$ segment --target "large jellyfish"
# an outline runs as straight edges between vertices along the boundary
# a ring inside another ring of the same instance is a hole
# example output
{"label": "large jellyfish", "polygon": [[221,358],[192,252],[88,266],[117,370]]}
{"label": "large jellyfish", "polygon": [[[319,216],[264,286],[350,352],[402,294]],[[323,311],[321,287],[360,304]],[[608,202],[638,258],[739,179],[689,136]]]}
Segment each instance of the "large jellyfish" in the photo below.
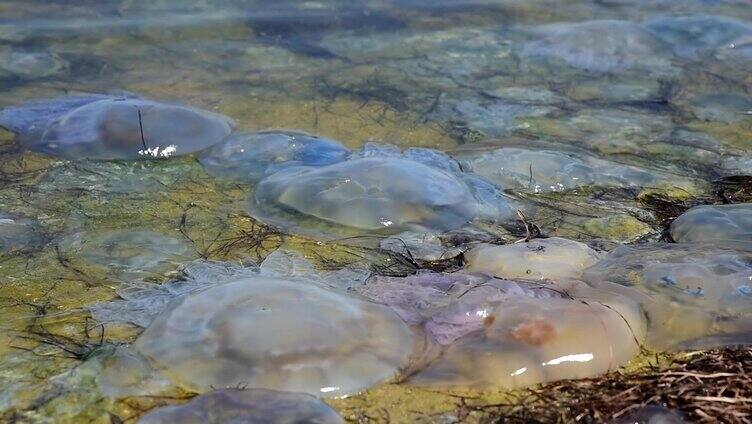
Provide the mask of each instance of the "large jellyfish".
{"label": "large jellyfish", "polygon": [[270,131],[254,133],[238,133],[202,153],[199,159],[204,168],[213,175],[245,182],[253,183],[283,168],[294,166],[322,166],[332,164],[346,160],[350,154],[350,150],[337,141],[289,131]]}
{"label": "large jellyfish", "polygon": [[263,389],[248,389],[246,390],[216,390],[197,397],[183,405],[161,407],[151,411],[139,420],[139,424],[225,424],[229,423],[242,424],[289,424],[298,423],[321,424],[344,424],[344,420],[330,407],[322,401],[308,394],[283,392]]}
{"label": "large jellyfish", "polygon": [[528,242],[503,245],[480,244],[466,253],[468,263],[466,267],[468,271],[488,273],[500,278],[553,279],[554,280],[580,277],[584,269],[596,263],[600,256],[599,253],[582,243],[561,238],[554,237],[546,239],[535,239]]}
{"label": "large jellyfish", "polygon": [[405,323],[389,309],[325,287],[314,282],[260,276],[235,280],[177,299],[140,336],[134,344],[135,349],[149,358],[168,376],[187,387],[201,391],[216,387],[234,387],[245,384],[249,387],[310,393],[319,396],[340,396],[359,391],[379,382],[395,377],[399,369],[406,365],[413,349],[413,335]]}
{"label": "large jellyfish", "polygon": [[699,206],[691,209],[678,217],[671,225],[671,235],[678,243],[707,242],[722,247],[728,247],[752,251],[752,204],[748,203],[741,204]]}
{"label": "large jellyfish", "polygon": [[535,150],[511,147],[505,147],[482,153],[462,153],[460,156],[468,168],[482,177],[507,189],[525,189],[535,193],[546,192],[562,192],[582,187],[643,187],[653,185],[659,181],[657,175],[638,168],[580,154],[576,155],[550,150]]}
{"label": "large jellyfish", "polygon": [[355,290],[365,296],[388,305],[394,309],[408,322],[423,328],[438,352],[425,354],[410,370],[412,383],[426,385],[478,387],[490,386],[512,388],[558,379],[590,376],[614,369],[634,357],[644,336],[644,318],[637,304],[625,297],[594,289],[580,282],[544,283],[526,280],[503,280],[475,274],[458,273],[450,274],[422,273],[408,278],[384,277],[373,278]]}
{"label": "large jellyfish", "polygon": [[583,280],[594,286],[621,293],[638,301],[646,312],[648,320],[648,344],[657,348],[672,348],[693,343],[709,343],[724,338],[737,341],[749,341],[749,327],[752,317],[752,254],[705,245],[659,244],[655,245],[625,246],[617,248],[606,257],[583,272]]}
{"label": "large jellyfish", "polygon": [[19,139],[32,150],[72,159],[135,159],[147,157],[166,157],[197,152],[221,141],[232,131],[233,123],[229,118],[210,112],[182,105],[154,101],[131,95],[89,95],[68,96],[54,99],[44,100],[6,109],[0,112],[0,125],[19,134]]}
{"label": "large jellyfish", "polygon": [[114,230],[101,233],[77,233],[62,240],[61,245],[66,254],[76,256],[93,265],[107,268],[110,273],[120,279],[125,280],[152,275],[156,275],[176,269],[180,264],[194,259],[196,255],[189,243],[184,240],[154,232],[142,230]]}
{"label": "large jellyfish", "polygon": [[458,228],[478,218],[504,220],[512,216],[512,209],[506,199],[494,186],[473,175],[449,168],[457,163],[443,160],[444,153],[421,149],[418,153],[395,155],[367,151],[354,154],[354,158],[337,164],[321,167],[297,167],[280,171],[259,182],[250,198],[249,211],[253,217],[292,232],[323,238],[351,235],[376,234],[393,234],[408,230],[423,231],[443,231]]}

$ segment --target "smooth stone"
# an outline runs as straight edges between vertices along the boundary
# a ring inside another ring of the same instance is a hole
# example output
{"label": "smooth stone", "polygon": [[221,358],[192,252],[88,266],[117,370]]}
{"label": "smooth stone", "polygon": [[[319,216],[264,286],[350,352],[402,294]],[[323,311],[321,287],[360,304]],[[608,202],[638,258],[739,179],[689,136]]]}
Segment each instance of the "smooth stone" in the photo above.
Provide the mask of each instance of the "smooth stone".
{"label": "smooth stone", "polygon": [[752,113],[752,97],[737,93],[715,93],[698,96],[690,100],[690,110],[698,119],[706,121],[713,121],[731,123],[744,118],[747,114]]}
{"label": "smooth stone", "polygon": [[686,342],[729,335],[740,335],[740,341],[749,340],[750,304],[752,297],[752,253],[723,249],[706,244],[646,244],[618,247],[597,263],[583,272],[582,279],[593,286],[630,297],[641,305],[648,318],[648,346],[657,349],[676,348]]}
{"label": "smooth stone", "polygon": [[30,80],[57,76],[67,71],[69,67],[69,63],[56,54],[45,52],[29,52],[6,49],[0,49],[0,78],[3,76]]}
{"label": "smooth stone", "polygon": [[671,68],[670,58],[666,58],[667,46],[650,31],[638,23],[614,20],[595,20],[586,22],[549,24],[534,29],[534,33],[541,37],[523,44],[520,52],[523,57],[543,59],[562,62],[571,67],[597,73],[612,73],[637,68],[655,73],[664,73]]}
{"label": "smooth stone", "polygon": [[354,393],[396,376],[401,367],[405,366],[413,351],[414,336],[405,323],[387,307],[369,302],[309,280],[259,276],[233,280],[212,286],[205,290],[178,298],[152,322],[132,346],[147,357],[167,376],[190,390],[205,391],[210,389],[241,386],[307,393],[320,397],[341,396]]}
{"label": "smooth stone", "polygon": [[480,272],[489,274],[499,278],[521,278],[539,280],[578,279],[581,275],[583,270],[595,264],[601,256],[600,254],[583,243],[556,237],[542,239],[534,239],[527,242],[504,245],[481,244],[473,248],[465,254],[467,262],[465,269],[471,272]]}
{"label": "smooth stone", "polygon": [[203,152],[199,157],[199,161],[208,172],[215,176],[253,183],[281,169],[296,166],[320,166],[329,165],[346,160],[350,154],[350,150],[337,141],[290,131],[271,131],[267,132],[234,134],[222,142]]}
{"label": "smooth stone", "polygon": [[160,407],[149,412],[139,420],[139,424],[244,424],[294,424],[298,423],[317,424],[344,424],[345,422],[332,408],[317,398],[307,394],[282,392],[262,389],[229,390],[215,390],[195,398],[183,405]]}
{"label": "smooth stone", "polygon": [[219,142],[231,133],[234,124],[229,118],[210,112],[182,105],[154,101],[129,95],[120,96],[100,95],[74,95],[53,99],[43,100],[5,109],[0,112],[0,125],[19,134],[19,139],[31,150],[72,159],[91,159],[104,160],[121,159],[160,158],[193,153],[202,150]]}
{"label": "smooth stone", "polygon": [[693,60],[716,56],[724,50],[733,50],[736,43],[740,43],[752,36],[752,24],[744,21],[726,17],[707,15],[692,15],[688,16],[670,16],[654,18],[645,23],[660,38],[671,45],[674,53],[680,57]]}
{"label": "smooth stone", "polygon": [[752,204],[748,203],[720,205],[707,205],[694,207],[678,217],[671,225],[670,232],[673,239],[680,243],[706,242],[721,247],[735,248],[752,251]]}

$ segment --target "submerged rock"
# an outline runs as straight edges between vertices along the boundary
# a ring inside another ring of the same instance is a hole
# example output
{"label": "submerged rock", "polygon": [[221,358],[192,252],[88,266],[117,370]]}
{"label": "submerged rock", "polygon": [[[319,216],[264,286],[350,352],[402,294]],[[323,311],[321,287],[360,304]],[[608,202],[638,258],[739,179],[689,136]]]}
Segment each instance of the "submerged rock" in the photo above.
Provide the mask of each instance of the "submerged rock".
{"label": "submerged rock", "polygon": [[667,46],[650,31],[638,23],[613,20],[598,20],[576,23],[560,23],[541,26],[534,31],[543,37],[522,45],[521,56],[531,58],[541,58],[555,62],[561,62],[571,67],[597,73],[617,72],[635,68],[649,71],[653,74],[667,72],[670,68],[670,59],[666,57]]}
{"label": "submerged rock", "polygon": [[61,246],[68,255],[74,255],[93,265],[104,267],[118,279],[126,280],[158,274],[173,270],[183,263],[194,259],[196,255],[192,248],[186,241],[150,231],[136,230],[116,230],[99,234],[76,234],[62,241]]}
{"label": "submerged rock", "polygon": [[691,99],[690,105],[690,109],[698,119],[706,121],[715,121],[729,123],[737,121],[745,117],[752,109],[752,97],[737,93],[714,93],[698,96]]}
{"label": "submerged rock", "polygon": [[198,159],[208,172],[215,176],[253,183],[281,169],[294,166],[320,166],[329,165],[346,160],[350,154],[350,150],[337,141],[295,132],[271,131],[265,132],[236,134],[202,153]]}
{"label": "submerged rock", "polygon": [[7,77],[31,80],[56,76],[67,71],[69,66],[68,62],[55,54],[46,52],[28,52],[9,49],[0,49],[0,79]]}
{"label": "submerged rock", "polygon": [[715,56],[723,50],[730,51],[734,50],[737,44],[742,44],[752,36],[752,24],[732,18],[708,15],[692,15],[688,16],[671,16],[655,18],[645,24],[660,38],[671,45],[674,54],[687,59],[701,59],[706,56]]}
{"label": "submerged rock", "polygon": [[404,322],[389,309],[328,288],[312,281],[259,276],[234,280],[176,299],[141,335],[132,346],[154,362],[155,366],[177,382],[193,390],[205,391],[211,388],[243,386],[309,393],[318,396],[341,396],[355,392],[395,376],[398,370],[406,364],[413,350],[413,335]]}
{"label": "submerged rock", "polygon": [[195,398],[186,404],[158,408],[149,412],[139,420],[139,424],[171,424],[175,423],[194,424],[227,424],[231,423],[266,424],[288,424],[299,423],[322,424],[344,424],[344,420],[328,405],[311,395],[260,389],[250,389],[246,390],[216,390]]}
{"label": "submerged rock", "polygon": [[752,298],[752,254],[717,248],[708,245],[652,244],[651,245],[623,246],[616,249],[603,259],[583,272],[583,280],[594,286],[626,295],[640,303],[647,315],[649,325],[647,342],[654,348],[671,348],[688,341],[722,335],[739,335],[739,341],[748,341],[749,324],[752,311],[749,306]]}
{"label": "submerged rock", "polygon": [[678,217],[671,225],[671,235],[678,243],[708,242],[717,246],[735,248],[752,251],[752,203],[747,203],[740,204],[699,206],[691,209]]}
{"label": "submerged rock", "polygon": [[389,153],[369,151],[356,153],[351,160],[328,166],[292,168],[280,171],[259,182],[250,198],[248,211],[255,218],[292,232],[326,238],[335,237],[339,235],[392,234],[408,230],[425,231],[443,231],[457,228],[477,218],[502,220],[511,216],[511,208],[500,192],[490,184],[472,175],[445,169],[452,163],[445,161],[442,153],[425,149],[412,149],[397,157]]}
{"label": "submerged rock", "polygon": [[233,123],[229,118],[220,115],[186,106],[159,102],[133,96],[87,95],[73,95],[54,99],[44,100],[6,109],[0,112],[0,125],[19,134],[20,141],[32,150],[73,159],[131,159],[174,156],[196,152],[219,142],[232,131]]}
{"label": "submerged rock", "polygon": [[638,306],[626,298],[592,289],[581,283],[542,283],[526,280],[506,280],[468,273],[438,274],[427,272],[404,278],[376,277],[355,290],[362,295],[390,306],[411,324],[421,326],[440,348],[438,353],[423,358],[423,363],[412,367],[411,383],[423,385],[514,388],[557,379],[590,376],[616,368],[632,358],[639,350],[639,344],[644,336],[644,322]]}
{"label": "submerged rock", "polygon": [[620,164],[586,155],[577,155],[551,150],[535,150],[507,147],[480,154],[460,154],[461,158],[465,159],[468,168],[482,177],[507,189],[525,189],[536,193],[545,192],[561,192],[587,186],[606,187],[644,187],[655,183],[658,178],[649,172],[635,167]]}
{"label": "submerged rock", "polygon": [[15,251],[23,251],[36,248],[44,244],[45,238],[39,223],[35,220],[14,215],[0,212],[0,254]]}
{"label": "submerged rock", "polygon": [[501,278],[521,278],[537,280],[549,279],[553,280],[579,278],[583,270],[595,264],[600,257],[599,253],[582,243],[557,237],[543,239],[536,239],[526,242],[504,245],[480,244],[466,253],[467,264],[466,270],[473,272],[482,272]]}

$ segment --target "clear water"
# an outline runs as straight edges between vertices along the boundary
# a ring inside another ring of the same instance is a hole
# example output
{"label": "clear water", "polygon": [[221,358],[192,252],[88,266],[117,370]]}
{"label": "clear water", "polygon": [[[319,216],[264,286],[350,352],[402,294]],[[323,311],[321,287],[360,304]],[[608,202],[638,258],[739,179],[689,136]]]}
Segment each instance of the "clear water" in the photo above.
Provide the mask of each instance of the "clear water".
{"label": "clear water", "polygon": [[[671,208],[718,202],[714,181],[752,173],[752,4],[747,0],[622,1],[466,0],[321,1],[161,0],[2,1],[0,8],[0,108],[73,93],[132,94],[185,104],[231,117],[240,131],[279,129],[300,131],[336,140],[354,150],[369,142],[438,149],[460,160],[462,165],[505,190],[512,209],[518,209],[546,235],[574,239],[604,251],[629,243],[665,243]],[[94,390],[95,362],[119,345],[134,341],[141,329],[126,325],[98,325],[85,306],[123,296],[121,285],[137,278],[159,283],[173,275],[177,265],[198,257],[256,263],[279,246],[295,249],[321,268],[363,262],[397,274],[415,272],[414,262],[392,269],[393,256],[373,247],[335,241],[321,242],[271,229],[247,215],[246,200],[253,185],[213,176],[192,156],[150,161],[108,161],[68,160],[30,151],[9,131],[0,130],[0,247],[11,246],[0,255],[0,421],[21,417],[32,421],[133,419],[161,402],[141,399],[113,400]],[[386,408],[405,422],[417,417],[400,400],[400,385],[341,401],[337,410],[348,416]],[[526,233],[514,213],[505,223],[483,223],[477,241],[516,241]],[[439,415],[450,397],[426,391],[426,408]],[[708,333],[706,320],[698,332]]]}

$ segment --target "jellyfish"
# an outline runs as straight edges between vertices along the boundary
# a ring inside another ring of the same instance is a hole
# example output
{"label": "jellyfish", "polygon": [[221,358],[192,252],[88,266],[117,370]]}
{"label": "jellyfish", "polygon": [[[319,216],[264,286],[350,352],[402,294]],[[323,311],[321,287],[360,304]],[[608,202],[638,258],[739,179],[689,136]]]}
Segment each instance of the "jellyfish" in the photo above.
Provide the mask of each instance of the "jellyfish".
{"label": "jellyfish", "polygon": [[749,328],[752,299],[752,253],[725,249],[705,244],[655,244],[619,247],[594,265],[583,272],[582,279],[593,286],[621,294],[637,301],[645,311],[648,321],[647,343],[651,347],[663,349],[680,347],[693,343],[725,336],[730,340],[736,337],[736,342],[749,341]]}
{"label": "jellyfish", "polygon": [[573,281],[562,282],[500,279],[481,274],[458,272],[452,274],[424,272],[408,277],[375,277],[354,290],[365,297],[385,304],[394,309],[407,322],[424,330],[429,340],[429,348],[408,370],[410,384],[446,387],[495,387],[514,388],[559,379],[591,376],[620,367],[637,354],[645,334],[645,320],[638,304],[627,297],[592,288],[581,282]]}
{"label": "jellyfish", "polygon": [[143,230],[113,230],[100,233],[77,233],[63,239],[60,244],[62,248],[68,255],[77,257],[92,265],[106,268],[110,274],[121,280],[128,280],[146,276],[155,275],[174,270],[181,264],[195,258],[196,254],[187,241],[155,232]]}
{"label": "jellyfish", "polygon": [[389,235],[411,230],[419,232],[444,231],[456,229],[478,218],[499,221],[511,218],[513,210],[508,201],[496,187],[474,175],[447,169],[437,163],[440,154],[429,155],[425,153],[394,155],[377,152],[368,154],[356,153],[349,160],[328,166],[288,168],[271,175],[258,183],[248,202],[248,211],[254,218],[292,232],[319,238],[333,238],[355,235]]}
{"label": "jellyfish", "polygon": [[214,424],[237,423],[275,424],[305,423],[316,424],[344,424],[344,420],[328,405],[316,397],[301,393],[293,393],[262,389],[226,390],[215,390],[195,398],[185,404],[156,408],[145,415],[139,420],[139,424]]}
{"label": "jellyfish", "polygon": [[655,184],[659,181],[658,175],[642,169],[584,155],[574,155],[570,153],[548,150],[535,150],[511,147],[505,147],[481,153],[465,153],[459,154],[468,169],[489,181],[509,189],[524,189],[535,193],[552,192],[564,192],[583,187],[643,187]]}
{"label": "jellyfish", "polygon": [[466,269],[472,272],[484,272],[500,278],[521,278],[537,280],[546,279],[576,279],[580,277],[584,269],[590,267],[598,261],[600,254],[583,243],[556,237],[544,239],[534,239],[528,242],[503,245],[480,244],[466,253],[467,264]]}
{"label": "jellyfish", "polygon": [[329,165],[346,160],[350,154],[350,150],[337,141],[290,131],[268,131],[253,133],[238,133],[202,153],[199,157],[200,163],[210,174],[243,182],[253,183],[283,168],[295,166],[320,166]]}
{"label": "jellyfish", "polygon": [[0,111],[0,126],[17,133],[20,141],[31,150],[71,159],[128,160],[143,158],[160,158],[195,153],[219,142],[231,133],[234,124],[230,119],[221,115],[187,106],[155,101],[131,95],[105,95],[83,94],[38,101]]}
{"label": "jellyfish", "polygon": [[354,393],[396,376],[401,367],[407,364],[414,347],[414,334],[396,314],[386,307],[322,285],[314,281],[258,276],[230,281],[178,298],[148,326],[133,345],[134,349],[151,360],[155,367],[181,386],[201,392],[214,388],[243,386],[306,393],[321,397],[341,396]]}
{"label": "jellyfish", "polygon": [[748,203],[740,204],[718,205],[708,205],[695,207],[681,215],[671,224],[670,235],[679,243],[691,243],[706,242],[721,247],[735,248],[752,251],[752,204]]}

